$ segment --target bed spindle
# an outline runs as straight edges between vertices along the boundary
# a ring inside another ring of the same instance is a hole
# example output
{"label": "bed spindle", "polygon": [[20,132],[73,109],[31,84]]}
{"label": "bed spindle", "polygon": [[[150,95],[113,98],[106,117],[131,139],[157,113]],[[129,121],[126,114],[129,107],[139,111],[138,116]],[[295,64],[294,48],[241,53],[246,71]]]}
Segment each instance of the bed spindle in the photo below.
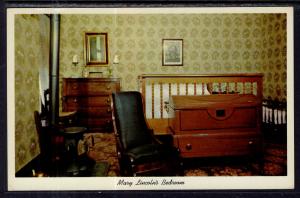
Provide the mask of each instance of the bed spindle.
{"label": "bed spindle", "polygon": [[226,85],[226,93],[229,93],[229,82],[227,82]]}
{"label": "bed spindle", "polygon": [[168,91],[169,93],[169,98],[171,98],[171,83],[168,83],[169,87]]}
{"label": "bed spindle", "polygon": [[185,83],[185,95],[188,95],[188,83]]}
{"label": "bed spindle", "polygon": [[160,87],[160,114],[161,112],[160,118],[163,118],[163,103],[164,105],[163,100],[163,91],[162,82],[159,83]]}
{"label": "bed spindle", "polygon": [[238,82],[233,83],[235,84],[235,85],[234,89],[236,93],[237,91],[237,84]]}
{"label": "bed spindle", "polygon": [[151,85],[151,89],[152,103],[152,118],[154,118],[154,83],[152,83]]}

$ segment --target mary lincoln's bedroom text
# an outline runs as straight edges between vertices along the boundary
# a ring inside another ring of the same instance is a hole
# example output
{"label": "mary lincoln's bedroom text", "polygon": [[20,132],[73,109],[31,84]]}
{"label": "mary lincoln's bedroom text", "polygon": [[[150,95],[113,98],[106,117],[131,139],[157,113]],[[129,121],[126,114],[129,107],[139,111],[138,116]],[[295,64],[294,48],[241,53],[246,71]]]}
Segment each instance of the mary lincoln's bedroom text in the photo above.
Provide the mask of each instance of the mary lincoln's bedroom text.
{"label": "mary lincoln's bedroom text", "polygon": [[183,181],[179,181],[172,179],[139,179],[136,181],[131,181],[123,179],[119,179],[117,185],[120,186],[127,186],[131,187],[132,186],[143,186],[141,185],[148,186],[166,185],[183,185],[186,183]]}

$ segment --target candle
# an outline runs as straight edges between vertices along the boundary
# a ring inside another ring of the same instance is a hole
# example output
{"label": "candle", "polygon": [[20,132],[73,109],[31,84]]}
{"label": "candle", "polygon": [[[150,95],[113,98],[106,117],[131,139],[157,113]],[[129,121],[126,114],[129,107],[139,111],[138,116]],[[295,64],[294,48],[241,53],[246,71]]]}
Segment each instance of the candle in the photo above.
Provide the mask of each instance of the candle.
{"label": "candle", "polygon": [[118,64],[119,62],[119,55],[115,55],[114,58],[113,62],[114,64]]}
{"label": "candle", "polygon": [[76,55],[73,56],[73,61],[71,62],[75,63],[78,63],[78,56]]}
{"label": "candle", "polygon": [[36,170],[32,169],[32,174],[35,178],[36,175],[35,171]]}

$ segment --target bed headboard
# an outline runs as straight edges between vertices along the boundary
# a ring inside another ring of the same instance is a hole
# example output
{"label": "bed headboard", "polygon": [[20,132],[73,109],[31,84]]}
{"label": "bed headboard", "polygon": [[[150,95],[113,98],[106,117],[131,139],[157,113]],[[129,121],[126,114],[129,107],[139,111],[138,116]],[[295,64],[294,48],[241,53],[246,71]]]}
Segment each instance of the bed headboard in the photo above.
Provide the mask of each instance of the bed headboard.
{"label": "bed headboard", "polygon": [[179,74],[175,75],[167,75],[153,74],[141,75],[138,77],[139,81],[139,90],[142,94],[144,99],[144,104],[146,117],[149,124],[154,130],[155,134],[165,133],[167,132],[168,120],[168,115],[166,109],[164,108],[169,99],[173,95],[194,95],[219,94],[229,94],[233,93],[244,94],[251,94],[256,95],[258,99],[262,100],[262,93],[263,89],[262,82],[263,74],[259,73],[253,74],[212,74],[198,75],[194,74],[190,75],[183,75]]}

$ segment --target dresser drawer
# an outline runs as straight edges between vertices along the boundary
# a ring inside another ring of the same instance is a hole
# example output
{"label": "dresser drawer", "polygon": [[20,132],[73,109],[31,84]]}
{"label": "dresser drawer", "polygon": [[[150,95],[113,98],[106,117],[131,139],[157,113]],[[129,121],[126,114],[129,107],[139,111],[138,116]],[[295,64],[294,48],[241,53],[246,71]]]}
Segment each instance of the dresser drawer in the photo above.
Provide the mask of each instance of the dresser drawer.
{"label": "dresser drawer", "polygon": [[182,157],[201,157],[224,156],[245,155],[256,152],[259,150],[260,140],[258,135],[256,134],[241,135],[239,134],[234,135],[222,134],[196,134],[194,135],[185,135],[175,136],[174,139],[175,146],[179,148],[181,153]]}
{"label": "dresser drawer", "polygon": [[93,117],[97,118],[102,117],[112,117],[111,111],[112,112],[110,105],[106,107],[78,107],[77,111],[77,115],[81,117]]}
{"label": "dresser drawer", "polygon": [[102,129],[107,130],[107,132],[111,131],[113,126],[112,123],[112,119],[110,118],[103,118],[87,117],[82,117],[80,120],[80,124],[84,126],[88,126],[89,128]]}
{"label": "dresser drawer", "polygon": [[79,97],[73,96],[65,97],[65,105],[68,106],[68,111],[77,110],[81,108],[85,108],[92,109],[92,107],[109,106],[110,106],[111,102],[111,100],[109,96],[107,95],[103,95],[105,96],[95,96],[83,97],[77,96]]}
{"label": "dresser drawer", "polygon": [[93,82],[77,81],[73,81],[68,83],[65,94],[68,95],[91,95],[108,94],[113,92],[117,90],[117,84],[113,82]]}

